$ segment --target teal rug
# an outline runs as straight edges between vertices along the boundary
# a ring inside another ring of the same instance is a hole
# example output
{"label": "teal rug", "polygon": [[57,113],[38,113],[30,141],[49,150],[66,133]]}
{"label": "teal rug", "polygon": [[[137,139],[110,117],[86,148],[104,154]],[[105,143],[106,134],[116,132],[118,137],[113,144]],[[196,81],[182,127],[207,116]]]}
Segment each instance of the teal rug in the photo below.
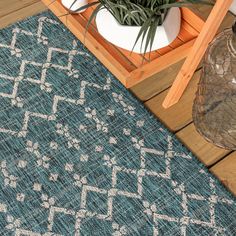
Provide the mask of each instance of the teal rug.
{"label": "teal rug", "polygon": [[163,235],[170,236],[187,235],[192,236],[227,235],[232,236],[236,235],[236,200],[181,143],[135,98],[99,63],[51,13],[47,12],[0,30],[0,235],[35,236],[78,235],[99,236],[152,236]]}

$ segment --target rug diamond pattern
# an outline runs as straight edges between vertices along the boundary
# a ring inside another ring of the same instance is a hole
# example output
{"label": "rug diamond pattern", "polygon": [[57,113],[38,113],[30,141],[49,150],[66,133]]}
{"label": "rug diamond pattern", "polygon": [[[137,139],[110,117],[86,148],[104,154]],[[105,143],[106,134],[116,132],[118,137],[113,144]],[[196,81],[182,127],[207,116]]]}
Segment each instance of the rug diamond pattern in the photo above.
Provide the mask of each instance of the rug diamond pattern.
{"label": "rug diamond pattern", "polygon": [[[50,13],[44,13],[3,30],[0,34],[0,50],[3,54],[4,62],[0,66],[0,119],[0,185],[2,190],[0,194],[0,235],[32,236],[67,235],[186,235],[196,235],[198,231],[203,235],[232,235],[228,233],[236,224],[234,220],[229,223],[229,211],[231,219],[235,219],[236,213],[235,200],[177,139],[158,121],[131,95],[113,77]],[[29,48],[27,37],[35,44]]]}

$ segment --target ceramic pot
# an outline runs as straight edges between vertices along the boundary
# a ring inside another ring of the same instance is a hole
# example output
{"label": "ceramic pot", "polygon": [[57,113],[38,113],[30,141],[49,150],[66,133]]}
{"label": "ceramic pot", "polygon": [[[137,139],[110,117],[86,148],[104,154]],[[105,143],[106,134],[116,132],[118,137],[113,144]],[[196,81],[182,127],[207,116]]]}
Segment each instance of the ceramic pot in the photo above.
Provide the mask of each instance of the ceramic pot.
{"label": "ceramic pot", "polygon": [[[98,13],[96,17],[96,23],[98,31],[106,40],[115,45],[121,48],[131,51],[133,47],[136,40],[138,34],[141,28],[140,26],[125,26],[120,24],[113,16],[110,12],[105,9],[101,9]],[[181,13],[179,8],[173,7],[175,8],[171,8],[167,14],[166,18],[162,25],[157,27],[155,38],[153,44],[151,51],[158,50],[156,49],[162,48],[168,45],[175,40],[179,33],[181,24]],[[139,53],[143,53],[144,49],[145,48],[141,48],[141,38],[137,43],[133,50],[133,52]],[[143,44],[145,46],[145,39]],[[149,52],[150,50],[146,51]]]}
{"label": "ceramic pot", "polygon": [[[88,4],[88,0],[77,0],[74,4],[73,3],[75,1],[73,0],[62,0],[61,3],[68,9],[72,11],[75,11],[78,13],[80,13],[86,10],[80,11],[76,11],[76,10],[81,7],[87,4]],[[72,8],[71,6],[73,4]]]}

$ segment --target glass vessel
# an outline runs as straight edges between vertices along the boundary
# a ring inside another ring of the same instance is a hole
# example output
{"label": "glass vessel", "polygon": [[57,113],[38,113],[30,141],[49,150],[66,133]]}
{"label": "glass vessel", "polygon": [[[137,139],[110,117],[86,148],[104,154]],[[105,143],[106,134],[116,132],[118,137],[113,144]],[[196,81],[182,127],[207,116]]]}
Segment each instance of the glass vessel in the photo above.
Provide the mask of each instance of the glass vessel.
{"label": "glass vessel", "polygon": [[209,46],[204,58],[203,64],[203,68],[193,107],[193,120],[196,127],[197,131],[209,141],[220,147],[233,150],[236,150],[236,23],[231,29],[227,29],[218,35]]}

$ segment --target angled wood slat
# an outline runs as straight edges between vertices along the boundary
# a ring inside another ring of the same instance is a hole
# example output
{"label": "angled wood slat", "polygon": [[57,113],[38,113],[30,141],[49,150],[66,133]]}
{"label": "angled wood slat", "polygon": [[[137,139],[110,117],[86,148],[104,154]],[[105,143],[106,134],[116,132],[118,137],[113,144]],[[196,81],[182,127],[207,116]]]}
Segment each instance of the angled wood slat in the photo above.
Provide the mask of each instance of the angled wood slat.
{"label": "angled wood slat", "polygon": [[[169,52],[162,56],[162,61],[158,58],[154,60],[150,63],[146,64],[139,68],[131,72],[127,81],[127,87],[129,88],[142,81],[146,78],[148,78],[165,69],[171,65],[175,63],[176,63],[184,58],[188,55],[190,49],[196,40],[194,39]],[[170,62],[171,61],[170,65],[168,62]]]}
{"label": "angled wood slat", "polygon": [[195,15],[196,13],[188,8],[183,7],[181,10],[182,18],[189,24],[198,32],[200,32],[203,26],[204,22],[205,19],[206,21],[206,17],[204,16],[205,12],[207,15],[210,11],[210,9],[207,9],[206,6],[203,6],[203,10],[197,12],[199,13],[197,13],[200,17],[201,18],[196,18]]}
{"label": "angled wood slat", "polygon": [[184,43],[178,36],[169,46],[172,48],[176,48],[184,44]]}
{"label": "angled wood slat", "polygon": [[189,34],[187,30],[183,28],[181,28],[179,33],[178,38],[185,43],[195,38],[193,35]]}
{"label": "angled wood slat", "polygon": [[178,102],[194,73],[204,54],[206,50],[208,45],[215,35],[217,31],[233,0],[217,0],[214,7],[209,16],[194,44],[186,60],[176,78],[174,82],[163,103],[163,107],[167,108],[173,105]]}
{"label": "angled wood slat", "polygon": [[[150,99],[161,92],[162,90],[166,89],[172,84],[176,77],[184,61],[180,61],[170,66],[156,74],[152,75],[152,76],[131,88],[132,91],[140,100],[145,101]],[[219,28],[219,32],[224,29],[230,27],[233,23],[235,19],[234,16],[229,13],[228,13],[224,20]],[[201,8],[201,12],[199,13],[202,18],[207,18],[207,17],[210,12],[211,8],[210,8],[206,6]],[[201,64],[199,64],[198,69],[201,68]]]}
{"label": "angled wood slat", "polygon": [[[180,24],[182,24],[182,28],[186,30],[186,31],[190,33],[190,35],[194,36],[192,37],[197,37],[199,35],[199,31],[198,31],[194,28],[189,23],[184,20],[186,19],[182,19],[182,23]],[[204,24],[202,21],[202,26]]]}

